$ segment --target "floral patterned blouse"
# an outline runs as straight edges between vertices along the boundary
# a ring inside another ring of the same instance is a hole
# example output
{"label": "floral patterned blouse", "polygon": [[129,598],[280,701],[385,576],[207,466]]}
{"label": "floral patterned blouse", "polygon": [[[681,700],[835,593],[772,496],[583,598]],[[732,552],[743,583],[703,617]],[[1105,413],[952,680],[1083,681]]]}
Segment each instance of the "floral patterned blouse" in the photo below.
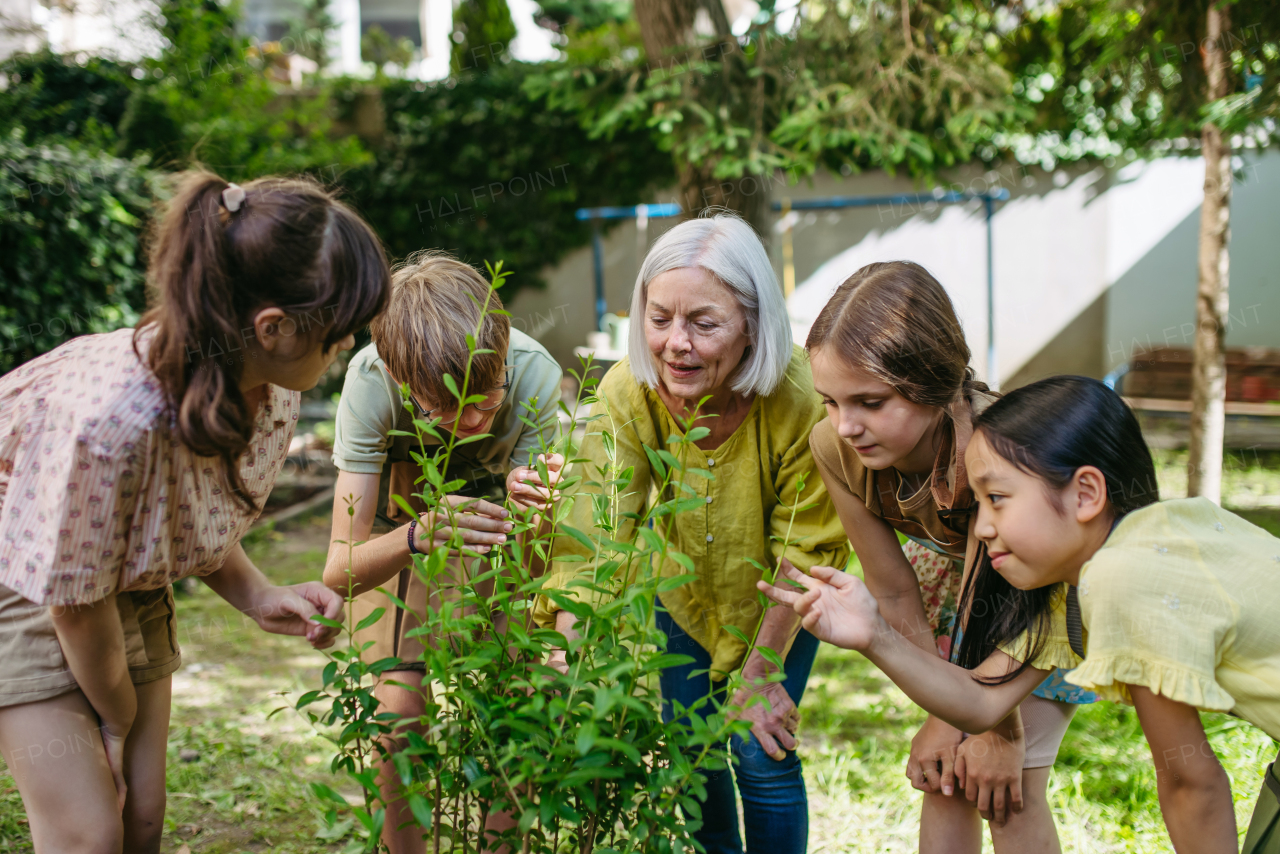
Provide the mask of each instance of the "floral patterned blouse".
{"label": "floral patterned blouse", "polygon": [[[941,657],[952,660],[952,632],[958,609],[963,567],[961,561],[913,538],[908,538],[902,549],[916,573],[927,618],[933,630],[937,650]],[[1038,697],[1073,704],[1088,704],[1096,701],[1097,697],[1093,692],[1065,681],[1066,670],[1056,668],[1032,693]]]}
{"label": "floral patterned blouse", "polygon": [[[179,578],[216,572],[259,514],[236,503],[214,459],[197,456],[177,440],[162,388],[133,350],[133,328],[76,338],[0,378],[0,584],[39,604],[89,604],[114,592],[162,588]],[[270,492],[286,458],[298,415],[299,393],[270,385],[248,449],[239,464],[243,481],[259,506]],[[144,332],[138,346],[144,353],[148,338]]]}

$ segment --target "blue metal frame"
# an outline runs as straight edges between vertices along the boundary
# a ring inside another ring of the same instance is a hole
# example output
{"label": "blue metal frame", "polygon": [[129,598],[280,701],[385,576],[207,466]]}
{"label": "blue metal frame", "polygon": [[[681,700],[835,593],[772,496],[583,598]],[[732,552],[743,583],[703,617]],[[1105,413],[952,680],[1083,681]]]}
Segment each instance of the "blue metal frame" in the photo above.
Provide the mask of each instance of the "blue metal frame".
{"label": "blue metal frame", "polygon": [[596,330],[601,330],[604,315],[607,309],[604,290],[604,273],[603,242],[601,230],[601,221],[613,219],[629,219],[638,217],[641,212],[649,218],[666,218],[680,215],[683,209],[677,204],[655,204],[624,207],[620,206],[576,209],[575,216],[579,221],[590,221],[592,228],[593,267],[594,273]]}
{"label": "blue metal frame", "polygon": [[[1009,200],[1010,193],[1001,188],[986,193],[942,192],[919,194],[897,194],[874,196],[843,196],[789,200],[790,211],[825,210],[893,205],[955,204],[978,200],[983,202],[986,228],[988,345],[987,350],[988,381],[993,388],[997,386],[996,366],[995,321],[992,220],[995,202]],[[677,203],[648,205],[583,208],[576,210],[575,217],[580,221],[590,221],[592,226],[593,270],[594,274],[596,329],[600,329],[605,312],[603,240],[600,223],[605,220],[634,219],[642,212],[649,218],[667,218],[681,215],[682,209]],[[771,210],[781,211],[784,203],[776,201],[771,204]]]}

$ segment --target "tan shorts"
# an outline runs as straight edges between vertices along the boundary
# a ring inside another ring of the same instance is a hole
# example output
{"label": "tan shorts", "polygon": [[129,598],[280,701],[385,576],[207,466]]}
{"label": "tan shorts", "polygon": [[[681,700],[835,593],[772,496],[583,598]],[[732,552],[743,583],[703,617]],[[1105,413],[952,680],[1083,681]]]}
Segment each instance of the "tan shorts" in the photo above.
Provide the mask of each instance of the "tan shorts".
{"label": "tan shorts", "polygon": [[[381,586],[394,594],[410,608],[407,612],[394,605],[383,593],[374,591],[360,595],[351,604],[352,617],[357,625],[379,607],[387,609],[380,619],[371,626],[355,634],[354,639],[357,646],[372,641],[373,645],[363,653],[363,660],[370,664],[389,657],[399,657],[403,664],[395,669],[423,671],[425,666],[421,659],[424,648],[425,634],[409,634],[422,625],[418,615],[424,614],[429,602],[432,608],[441,608],[442,596],[438,590],[430,591],[420,575],[410,565]],[[451,558],[437,583],[444,588],[444,599],[456,601],[459,597],[456,587],[462,576],[462,560]],[[487,571],[491,565],[485,558],[470,560],[469,577],[473,578]],[[483,597],[492,592],[495,583],[490,579],[477,585],[477,593]]]}
{"label": "tan shorts", "polygon": [[[8,588],[0,585],[0,708],[49,699],[75,690],[77,686],[63,654],[47,605],[37,605]],[[139,684],[163,679],[181,667],[181,655],[177,639],[175,603],[171,586],[160,589],[121,593],[115,598],[124,631],[126,656],[132,682]]]}
{"label": "tan shorts", "polygon": [[1076,709],[1076,705],[1042,698],[1030,694],[1019,707],[1024,730],[1025,746],[1024,770],[1051,766],[1055,763],[1058,751]]}
{"label": "tan shorts", "polygon": [[1055,762],[1060,746],[1078,705],[1028,695],[1019,707],[1025,733],[1026,752],[1023,768],[1028,769],[1052,766]]}
{"label": "tan shorts", "polygon": [[382,586],[391,591],[409,607],[409,613],[394,605],[383,593],[375,591],[360,595],[351,603],[352,619],[358,624],[378,608],[385,608],[386,612],[375,624],[354,634],[354,643],[358,647],[371,640],[374,644],[362,653],[363,660],[368,664],[390,657],[398,657],[403,661],[398,670],[424,670],[425,666],[420,659],[423,649],[421,636],[406,637],[409,631],[422,625],[416,614],[424,613],[427,601],[427,588],[419,576],[409,567]]}

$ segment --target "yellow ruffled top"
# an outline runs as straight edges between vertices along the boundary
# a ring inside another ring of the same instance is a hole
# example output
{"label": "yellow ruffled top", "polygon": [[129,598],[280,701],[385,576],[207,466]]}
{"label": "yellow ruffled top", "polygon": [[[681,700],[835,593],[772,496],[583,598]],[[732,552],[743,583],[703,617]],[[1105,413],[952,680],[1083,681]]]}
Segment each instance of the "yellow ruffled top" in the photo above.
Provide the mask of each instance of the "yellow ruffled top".
{"label": "yellow ruffled top", "polygon": [[[1081,572],[1077,596],[1086,633],[1084,661],[1073,654],[1067,641],[1065,595],[1055,595],[1050,636],[1033,664],[1038,668],[1073,667],[1066,681],[1095,691],[1104,699],[1132,704],[1128,685],[1141,685],[1160,695],[1206,710],[1229,712],[1251,722],[1274,738],[1280,738],[1280,539],[1200,497],[1161,502],[1129,513]],[[1017,659],[1025,649],[1025,638],[1001,648]]]}
{"label": "yellow ruffled top", "polygon": [[[711,678],[719,681],[741,664],[747,647],[724,627],[733,626],[750,638],[761,615],[756,584],[762,574],[751,561],[775,568],[782,556],[804,571],[818,564],[844,568],[850,553],[848,541],[808,447],[810,430],[825,417],[804,352],[795,346],[786,374],[773,394],[756,397],[745,421],[717,449],[705,451],[691,444],[679,446],[668,443],[681,429],[655,391],[638,383],[624,358],[601,381],[595,413],[603,415],[589,425],[577,457],[588,461],[574,472],[582,476],[565,523],[593,537],[594,499],[599,493],[600,470],[608,465],[610,450],[601,434],[610,433],[618,470],[634,468],[627,491],[619,497],[617,542],[630,543],[638,537],[634,521],[650,505],[659,479],[644,449],[675,452],[686,471],[699,469],[710,476],[686,475],[683,480],[691,490],[679,494],[698,506],[656,520],[656,532],[690,560],[695,580],[662,593],[661,600],[677,624],[712,655]],[[588,550],[575,538],[563,534],[556,540],[544,589],[575,590],[572,582],[591,571]],[[553,626],[555,605],[542,595],[535,602],[534,619],[542,626]],[[690,571],[670,557],[661,566],[664,577],[683,576]],[[803,495],[796,490],[799,475],[804,475]]]}

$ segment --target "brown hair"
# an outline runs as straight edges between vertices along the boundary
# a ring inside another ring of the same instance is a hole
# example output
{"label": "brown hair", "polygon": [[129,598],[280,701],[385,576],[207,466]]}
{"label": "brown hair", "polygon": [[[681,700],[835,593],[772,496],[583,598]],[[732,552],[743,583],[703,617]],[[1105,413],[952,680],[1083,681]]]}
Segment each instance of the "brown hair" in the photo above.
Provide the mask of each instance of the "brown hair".
{"label": "brown hair", "polygon": [[301,334],[316,336],[326,350],[378,315],[387,301],[389,274],[381,244],[366,222],[317,184],[305,179],[264,178],[243,184],[244,198],[234,213],[222,201],[229,182],[201,170],[184,175],[153,236],[148,275],[155,300],[135,329],[134,351],[145,334],[152,332],[144,360],[164,391],[174,414],[178,439],[197,455],[220,458],[229,488],[247,508],[254,505],[240,476],[238,461],[249,445],[256,417],[239,387],[244,361],[231,355],[252,337],[252,314],[265,307],[279,307],[294,317]]}
{"label": "brown hair", "polygon": [[947,407],[965,391],[976,390],[990,393],[986,385],[976,380],[968,364],[971,354],[949,295],[923,266],[907,261],[878,262],[863,267],[841,284],[818,316],[809,333],[805,347],[809,352],[831,344],[841,359],[891,386],[909,401],[926,406]]}
{"label": "brown hair", "polygon": [[388,310],[372,323],[370,331],[378,353],[391,375],[399,382],[407,383],[413,391],[427,396],[433,405],[451,409],[456,400],[443,381],[444,374],[451,375],[460,391],[470,352],[465,337],[476,332],[475,349],[494,351],[477,355],[472,359],[467,394],[483,393],[503,385],[511,324],[498,295],[475,269],[442,251],[420,251],[395,267]]}

